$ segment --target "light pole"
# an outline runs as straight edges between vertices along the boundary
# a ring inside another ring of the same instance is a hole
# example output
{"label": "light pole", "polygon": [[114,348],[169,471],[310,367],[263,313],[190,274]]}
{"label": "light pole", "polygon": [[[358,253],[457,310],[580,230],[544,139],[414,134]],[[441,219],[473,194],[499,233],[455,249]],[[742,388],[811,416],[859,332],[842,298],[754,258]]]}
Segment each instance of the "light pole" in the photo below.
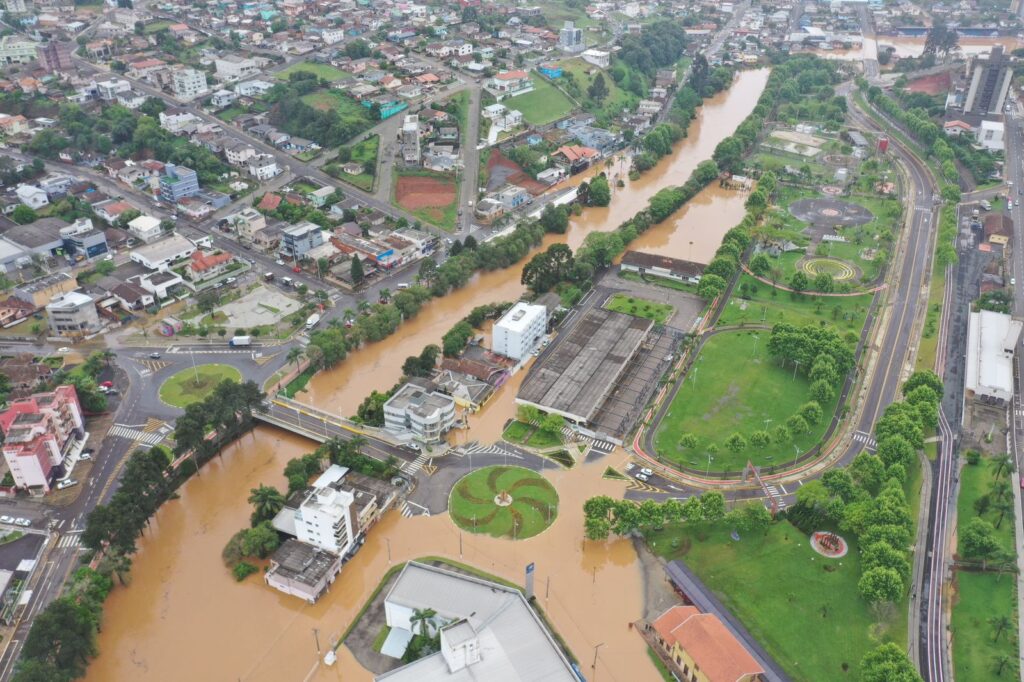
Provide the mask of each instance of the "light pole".
{"label": "light pole", "polygon": [[385,538],[387,550],[388,560],[389,565],[392,561],[391,555],[390,538]]}
{"label": "light pole", "polygon": [[199,384],[199,380],[197,368],[195,361],[194,354],[194,349],[190,347],[190,353],[192,364],[194,370],[195,384],[197,385]]}
{"label": "light pole", "polygon": [[604,643],[600,643],[594,646],[594,657],[591,668],[596,671],[596,664],[600,647],[604,646]]}

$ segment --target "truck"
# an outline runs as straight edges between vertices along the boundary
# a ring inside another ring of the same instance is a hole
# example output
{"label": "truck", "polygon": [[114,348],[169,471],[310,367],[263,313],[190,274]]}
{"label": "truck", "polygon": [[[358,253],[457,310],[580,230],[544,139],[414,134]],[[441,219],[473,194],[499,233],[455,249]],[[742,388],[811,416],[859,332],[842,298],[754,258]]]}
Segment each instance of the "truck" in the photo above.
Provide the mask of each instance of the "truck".
{"label": "truck", "polygon": [[245,335],[247,336],[236,336],[230,339],[229,344],[230,347],[247,347],[251,346],[252,341],[251,336]]}
{"label": "truck", "polygon": [[308,331],[313,329],[319,322],[321,318],[320,313],[313,313],[307,320],[304,328]]}

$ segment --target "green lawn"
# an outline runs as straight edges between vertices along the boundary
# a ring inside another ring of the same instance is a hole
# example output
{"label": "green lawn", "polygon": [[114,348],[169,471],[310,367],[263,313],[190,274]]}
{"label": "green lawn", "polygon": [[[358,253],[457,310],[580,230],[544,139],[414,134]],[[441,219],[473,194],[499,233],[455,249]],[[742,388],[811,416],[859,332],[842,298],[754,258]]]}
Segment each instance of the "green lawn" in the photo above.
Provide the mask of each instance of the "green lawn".
{"label": "green lawn", "polygon": [[159,392],[161,401],[176,407],[184,408],[191,404],[202,400],[211,394],[219,383],[225,380],[230,380],[238,382],[242,381],[242,375],[236,368],[222,364],[205,364],[197,366],[195,370],[189,368],[181,371],[172,376],[161,385]]}
{"label": "green lawn", "polygon": [[[842,330],[848,330],[859,334],[865,322],[872,295],[868,294],[856,296],[818,296],[811,292],[799,295],[776,288],[745,273],[740,276],[732,295],[724,307],[717,326],[727,326],[747,324],[765,324],[770,326],[782,322],[793,324],[798,326],[827,324]],[[741,288],[746,285],[746,300],[741,296]]]}
{"label": "green lawn", "polygon": [[654,276],[647,274],[642,276],[638,273],[629,271],[621,271],[617,274],[620,278],[635,282],[651,284],[662,287],[695,294],[697,290],[697,286],[689,283],[667,278]]}
{"label": "green lawn", "polygon": [[652,320],[659,324],[665,324],[674,312],[674,307],[668,304],[656,302],[634,297],[627,294],[615,294],[606,302],[604,307],[608,310],[615,312],[623,313]]}
{"label": "green lawn", "polygon": [[[547,528],[557,516],[558,495],[553,486],[540,474],[521,467],[492,466],[480,469],[462,478],[453,488],[449,503],[449,513],[454,522],[465,530],[500,537],[520,539],[534,536]],[[511,496],[512,502],[507,506],[500,506],[494,502],[497,495],[504,492]]]}
{"label": "green lawn", "polygon": [[[965,465],[961,471],[961,487],[957,502],[958,525],[965,524],[977,515],[974,506],[976,500],[990,493],[991,487],[995,480],[996,464],[994,459],[983,457],[977,465]],[[1015,554],[1014,526],[1012,509],[1007,513],[1000,523],[1000,514],[990,507],[981,517],[994,525],[1000,524],[996,530],[996,535],[1003,550],[1008,553]],[[1012,484],[1012,479],[1007,479],[1007,471],[1004,467],[1000,479],[1007,480]]]}
{"label": "green lawn", "polygon": [[231,106],[222,110],[216,114],[217,117],[226,122],[231,122],[236,118],[246,113],[246,109],[236,106]]}
{"label": "green lawn", "polygon": [[519,110],[523,115],[524,120],[533,125],[545,125],[566,116],[573,110],[573,104],[563,93],[537,73],[531,72],[531,78],[534,84],[534,91],[501,100],[501,103],[511,110]]}
{"label": "green lawn", "polygon": [[786,521],[772,525],[764,537],[745,537],[737,542],[729,538],[730,528],[670,528],[647,536],[652,550],[667,559],[682,559],[706,583],[795,681],[858,680],[861,657],[882,642],[892,641],[905,646],[907,608],[904,601],[887,611],[881,623],[856,588],[861,572],[857,539],[845,534],[851,550],[843,559],[829,560],[815,553],[806,536]]}
{"label": "green lawn", "polygon": [[[639,101],[638,97],[620,88],[607,72],[578,58],[557,62],[563,68],[563,76],[557,82],[581,102],[583,109],[595,115],[604,122],[608,121],[625,108],[634,108]],[[602,74],[608,90],[607,96],[599,102],[594,100],[587,95],[588,90],[598,74]],[[570,72],[579,89],[571,91],[567,76]]]}
{"label": "green lawn", "polygon": [[[953,666],[956,680],[970,682],[1005,681],[1019,678],[1017,659],[1017,603],[1014,574],[1004,574],[956,571],[956,593],[950,626],[953,643]],[[1012,621],[1011,627],[1004,630],[997,641],[997,630],[989,619],[1004,615]],[[997,656],[1004,654],[1010,659],[1001,675],[997,675]]]}
{"label": "green lawn", "polygon": [[[784,369],[768,355],[769,332],[734,332],[717,335],[708,339],[655,434],[655,448],[660,456],[683,465],[699,469],[708,468],[707,446],[714,443],[718,448],[710,463],[711,471],[741,471],[748,459],[759,465],[783,464],[813,447],[822,437],[835,411],[838,401],[838,390],[828,405],[822,405],[823,418],[807,432],[778,443],[773,441],[764,449],[749,445],[736,453],[724,447],[726,439],[736,432],[749,441],[750,434],[767,427],[769,431],[782,424],[810,399],[806,379],[789,368]],[[679,443],[683,433],[692,433],[697,440],[696,448],[685,448]]]}
{"label": "green lawn", "polygon": [[506,429],[502,436],[504,440],[540,449],[548,448],[563,444],[559,434],[552,434],[520,421],[513,421]]}
{"label": "green lawn", "polygon": [[[378,135],[372,135],[351,146],[351,161],[356,163],[363,164],[367,162],[372,162],[376,165],[378,156],[380,139]],[[334,177],[369,192],[373,190],[375,176],[367,173],[361,173],[357,175],[351,175],[340,170]]]}
{"label": "green lawn", "polygon": [[156,34],[158,32],[169,28],[173,23],[169,21],[156,21],[144,25],[143,31],[145,35]]}
{"label": "green lawn", "polygon": [[320,90],[303,96],[301,101],[315,108],[322,110],[332,109],[336,111],[343,122],[360,123],[368,127],[372,124],[369,110],[353,99],[336,90]]}
{"label": "green lawn", "polygon": [[292,73],[301,72],[314,73],[317,77],[330,82],[337,82],[351,78],[351,74],[326,64],[312,63],[296,63],[276,73],[275,78],[279,80],[287,80]]}

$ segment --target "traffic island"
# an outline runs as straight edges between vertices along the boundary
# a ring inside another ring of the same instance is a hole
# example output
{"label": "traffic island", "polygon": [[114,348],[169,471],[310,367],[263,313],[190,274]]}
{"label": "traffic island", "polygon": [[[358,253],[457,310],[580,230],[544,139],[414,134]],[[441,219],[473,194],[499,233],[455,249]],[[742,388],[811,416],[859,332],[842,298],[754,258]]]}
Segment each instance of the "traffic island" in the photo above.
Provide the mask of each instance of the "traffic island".
{"label": "traffic island", "polygon": [[198,402],[211,395],[218,385],[225,380],[240,382],[242,378],[240,371],[232,366],[221,364],[205,364],[183,370],[170,377],[161,385],[159,394],[162,401],[169,405],[183,409],[193,403]]}
{"label": "traffic island", "polygon": [[558,496],[553,486],[538,473],[522,467],[490,466],[474,471],[458,481],[450,494],[449,513],[456,525],[467,531],[505,538],[522,539],[534,536],[547,529],[557,517]]}

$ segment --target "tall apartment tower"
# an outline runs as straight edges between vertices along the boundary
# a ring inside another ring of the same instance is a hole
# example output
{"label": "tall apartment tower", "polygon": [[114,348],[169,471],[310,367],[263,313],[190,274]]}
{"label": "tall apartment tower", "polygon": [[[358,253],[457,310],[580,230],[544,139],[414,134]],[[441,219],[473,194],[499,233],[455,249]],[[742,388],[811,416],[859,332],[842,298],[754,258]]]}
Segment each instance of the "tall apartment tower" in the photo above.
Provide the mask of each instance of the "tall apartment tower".
{"label": "tall apartment tower", "polygon": [[993,47],[988,56],[977,56],[970,63],[970,84],[964,103],[964,113],[983,116],[991,114],[1001,114],[1005,103],[1012,75],[1009,61],[1004,54],[1002,45]]}

